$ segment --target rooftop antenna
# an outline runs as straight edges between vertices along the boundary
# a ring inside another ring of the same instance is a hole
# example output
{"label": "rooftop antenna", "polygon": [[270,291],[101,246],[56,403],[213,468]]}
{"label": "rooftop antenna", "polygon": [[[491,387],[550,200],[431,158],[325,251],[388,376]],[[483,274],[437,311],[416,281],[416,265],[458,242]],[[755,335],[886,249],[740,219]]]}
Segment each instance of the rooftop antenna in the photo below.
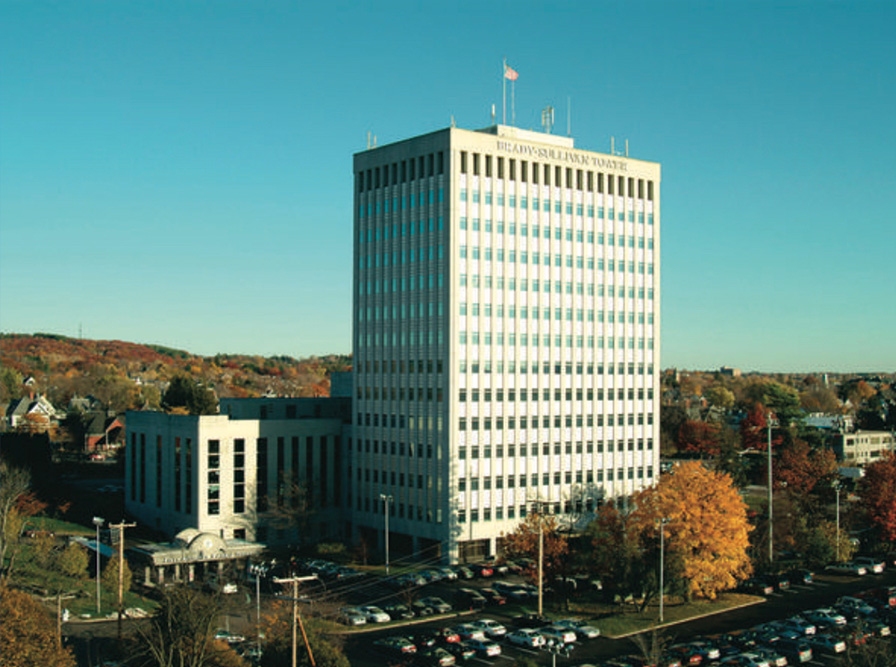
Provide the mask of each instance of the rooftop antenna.
{"label": "rooftop antenna", "polygon": [[611,155],[616,155],[615,148],[615,137],[611,137]]}
{"label": "rooftop antenna", "polygon": [[456,126],[454,115],[452,114],[450,118],[450,127],[455,128]]}
{"label": "rooftop antenna", "polygon": [[542,125],[546,133],[550,134],[554,123],[554,108],[549,105],[543,109],[542,114]]}
{"label": "rooftop antenna", "polygon": [[373,148],[376,148],[377,144],[377,138],[375,134],[373,136]]}
{"label": "rooftop antenna", "polygon": [[371,133],[369,130],[367,133],[367,149],[369,150],[371,147]]}
{"label": "rooftop antenna", "polygon": [[571,96],[568,96],[567,115],[567,137],[571,136]]}
{"label": "rooftop antenna", "polygon": [[625,141],[625,156],[628,157],[629,157],[629,143],[627,138]]}
{"label": "rooftop antenna", "polygon": [[491,125],[495,125],[496,123],[496,110],[494,102],[491,106]]}

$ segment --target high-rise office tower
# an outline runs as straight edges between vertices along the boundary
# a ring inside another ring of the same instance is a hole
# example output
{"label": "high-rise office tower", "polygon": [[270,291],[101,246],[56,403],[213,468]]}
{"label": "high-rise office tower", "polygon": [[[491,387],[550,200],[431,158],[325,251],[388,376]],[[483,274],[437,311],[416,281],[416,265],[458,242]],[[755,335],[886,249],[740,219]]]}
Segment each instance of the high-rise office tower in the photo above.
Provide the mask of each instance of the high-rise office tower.
{"label": "high-rise office tower", "polygon": [[450,128],[361,152],[354,156],[354,386],[349,488],[352,518],[370,548],[383,547],[387,520],[393,556],[412,553],[419,559],[469,560],[497,553],[501,534],[510,532],[534,505],[572,521],[584,521],[598,504],[610,498],[624,498],[657,480],[659,450],[660,164],[576,149],[572,139],[499,125],[476,131]]}

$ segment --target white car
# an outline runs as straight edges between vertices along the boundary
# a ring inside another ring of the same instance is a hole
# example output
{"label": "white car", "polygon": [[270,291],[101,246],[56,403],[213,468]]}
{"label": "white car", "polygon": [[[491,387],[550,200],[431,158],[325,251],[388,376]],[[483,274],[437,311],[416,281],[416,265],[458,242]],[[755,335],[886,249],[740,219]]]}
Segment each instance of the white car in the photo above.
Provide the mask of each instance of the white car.
{"label": "white car", "polygon": [[573,630],[579,638],[588,639],[593,639],[600,636],[600,631],[596,627],[589,625],[586,621],[579,619],[563,619],[563,620],[556,622],[555,625]]}
{"label": "white car", "polygon": [[371,606],[362,606],[358,608],[358,611],[365,617],[368,622],[375,623],[383,623],[391,621],[391,618],[388,614],[378,607],[370,605]]}
{"label": "white car", "polygon": [[830,626],[839,626],[846,625],[847,621],[845,617],[834,610],[830,608],[821,608],[803,612],[802,616],[809,621],[817,625]]}
{"label": "white car", "polygon": [[771,667],[769,661],[755,653],[743,653],[738,656],[742,667]]}
{"label": "white car", "polygon": [[481,619],[470,622],[473,626],[483,630],[487,637],[492,639],[506,636],[507,631],[506,627],[492,619]]}
{"label": "white car", "polygon": [[529,628],[522,628],[507,634],[505,638],[508,643],[531,648],[538,648],[545,645],[546,640],[537,630]]}
{"label": "white car", "polygon": [[548,641],[552,641],[567,644],[576,642],[576,632],[568,628],[553,625],[547,627],[541,628],[537,631]]}
{"label": "white car", "polygon": [[852,562],[853,564],[865,567],[869,572],[873,572],[875,574],[880,574],[884,572],[885,568],[885,562],[880,559],[868,556],[860,556],[854,558]]}
{"label": "white car", "polygon": [[826,566],[825,570],[831,572],[839,574],[859,576],[863,576],[868,573],[868,569],[862,565],[852,562],[847,562],[843,563],[833,563]]}

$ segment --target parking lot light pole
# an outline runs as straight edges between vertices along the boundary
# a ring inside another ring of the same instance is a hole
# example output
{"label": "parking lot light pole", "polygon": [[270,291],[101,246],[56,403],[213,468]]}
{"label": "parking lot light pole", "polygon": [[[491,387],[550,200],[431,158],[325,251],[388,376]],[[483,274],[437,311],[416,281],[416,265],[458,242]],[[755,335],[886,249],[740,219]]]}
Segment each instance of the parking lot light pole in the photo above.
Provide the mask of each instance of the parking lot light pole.
{"label": "parking lot light pole", "polygon": [[96,602],[97,616],[101,616],[101,601],[100,578],[100,528],[104,523],[105,519],[95,516],[92,521],[96,528],[95,559],[96,557]]}
{"label": "parking lot light pole", "polygon": [[385,545],[385,565],[386,575],[389,575],[390,568],[389,559],[389,505],[393,500],[393,496],[386,494],[380,494],[380,500],[384,502],[384,519],[385,525],[384,529]]}
{"label": "parking lot light pole", "polygon": [[659,583],[659,621],[661,625],[664,621],[664,526],[669,523],[669,518],[662,518],[659,520],[660,542],[660,560]]}
{"label": "parking lot light pole", "polygon": [[840,562],[840,483],[838,481],[834,483],[836,499],[836,558],[837,562]]}

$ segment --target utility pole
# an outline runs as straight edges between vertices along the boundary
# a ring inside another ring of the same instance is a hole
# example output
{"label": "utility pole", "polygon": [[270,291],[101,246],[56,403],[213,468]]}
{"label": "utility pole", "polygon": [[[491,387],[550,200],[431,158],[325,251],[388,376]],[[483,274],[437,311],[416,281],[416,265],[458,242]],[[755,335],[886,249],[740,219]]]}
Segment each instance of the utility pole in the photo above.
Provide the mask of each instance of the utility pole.
{"label": "utility pole", "polygon": [[669,522],[669,518],[662,518],[659,520],[660,540],[660,561],[659,584],[660,591],[659,594],[659,620],[660,624],[664,624],[664,526]]}
{"label": "utility pole", "polygon": [[96,603],[97,617],[101,617],[101,595],[100,580],[101,576],[100,571],[100,563],[101,559],[100,546],[100,529],[105,521],[102,517],[95,516],[92,520],[96,528],[95,559],[96,557]]}
{"label": "utility pole", "polygon": [[73,594],[62,595],[61,593],[57,593],[57,648],[62,649],[62,612],[61,601],[78,597]]}
{"label": "utility pole", "polygon": [[121,640],[122,636],[123,597],[123,581],[124,559],[124,529],[134,527],[138,524],[134,523],[126,524],[123,521],[118,524],[110,524],[110,528],[115,528],[119,530],[119,565],[118,588],[118,602],[117,629],[118,639]]}
{"label": "utility pole", "polygon": [[389,550],[389,506],[392,501],[393,503],[393,496],[386,494],[380,494],[380,499],[384,504],[384,519],[385,523],[384,527],[385,553],[385,568],[386,574],[388,577],[390,571]]}
{"label": "utility pole", "polygon": [[301,629],[302,636],[307,650],[312,667],[316,667],[316,663],[298,610],[298,586],[299,582],[314,580],[318,578],[315,576],[295,576],[290,578],[274,579],[275,583],[282,584],[292,583],[292,597],[287,599],[291,599],[292,603],[292,659],[291,663],[292,667],[297,667],[297,628]]}
{"label": "utility pole", "polygon": [[836,559],[839,564],[840,560],[840,482],[838,481],[834,483],[836,498]]}

